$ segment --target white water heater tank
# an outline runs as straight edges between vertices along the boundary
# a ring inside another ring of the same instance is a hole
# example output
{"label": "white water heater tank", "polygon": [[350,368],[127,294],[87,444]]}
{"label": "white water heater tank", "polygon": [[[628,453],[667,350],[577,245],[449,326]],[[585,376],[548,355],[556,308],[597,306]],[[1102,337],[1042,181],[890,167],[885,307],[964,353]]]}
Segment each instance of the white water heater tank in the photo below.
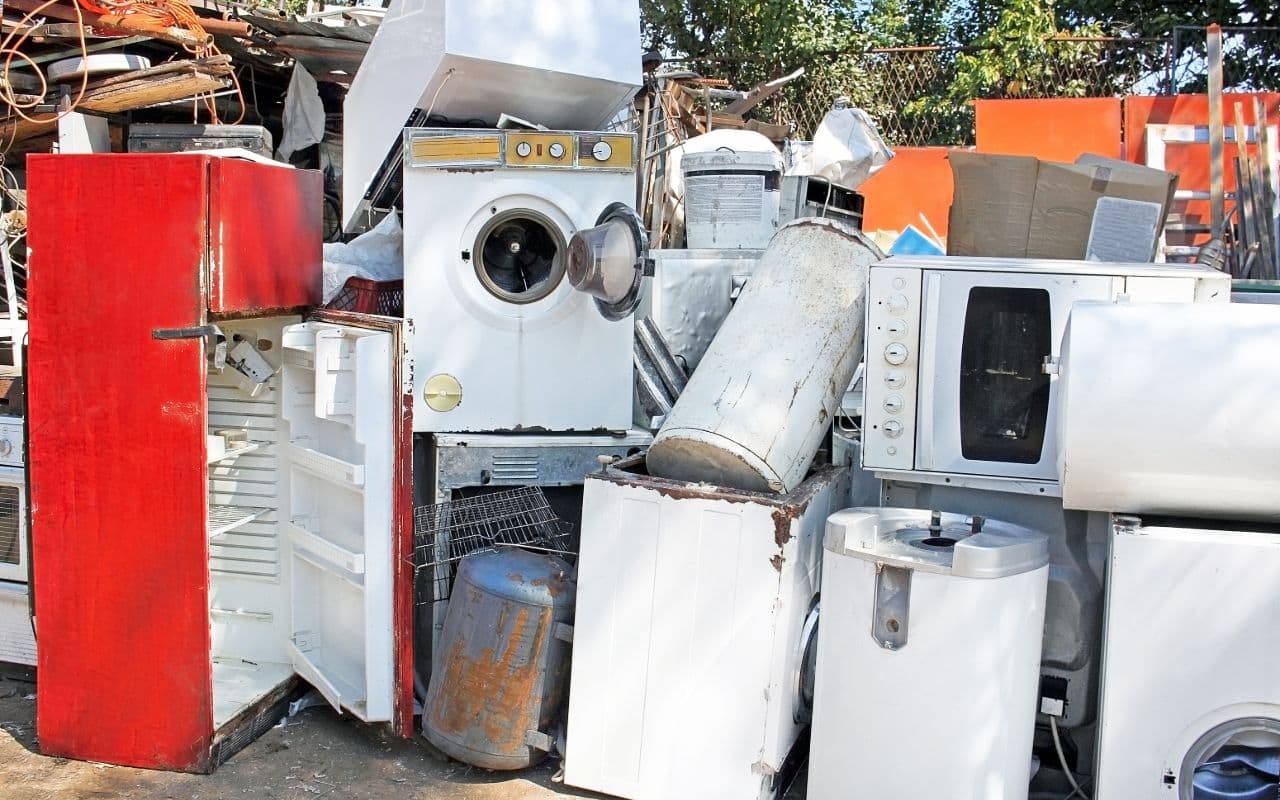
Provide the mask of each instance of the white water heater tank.
{"label": "white water heater tank", "polygon": [[747,490],[781,492],[794,490],[804,479],[862,355],[867,274],[871,264],[882,257],[878,249],[853,228],[832,220],[810,218],[787,224],[775,236],[667,418],[647,454],[648,470],[655,476]]}
{"label": "white water heater tank", "polygon": [[687,247],[691,249],[764,249],[778,228],[781,199],[783,162],[780,152],[762,135],[748,143],[756,149],[723,147],[705,152],[685,152],[681,160],[685,189],[685,216]]}
{"label": "white water heater tank", "polygon": [[911,509],[856,508],[834,513],[827,522],[824,546],[813,718],[807,798],[811,800],[847,800],[854,785],[860,798],[945,798],[949,800],[1024,800],[1028,797],[1048,578],[1048,538],[1024,527],[980,518]]}

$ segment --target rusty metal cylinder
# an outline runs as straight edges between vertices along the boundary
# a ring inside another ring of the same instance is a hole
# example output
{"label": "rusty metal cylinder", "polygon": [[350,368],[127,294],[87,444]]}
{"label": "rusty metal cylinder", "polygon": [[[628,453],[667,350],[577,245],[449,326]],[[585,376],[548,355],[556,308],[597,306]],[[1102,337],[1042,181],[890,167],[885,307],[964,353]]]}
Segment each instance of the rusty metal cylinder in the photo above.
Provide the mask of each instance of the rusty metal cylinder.
{"label": "rusty metal cylinder", "polygon": [[786,492],[800,486],[831,422],[840,397],[847,388],[862,355],[868,266],[883,257],[879,250],[852,227],[827,219],[802,219],[785,226],[771,240],[756,269],[661,428],[647,454],[648,471],[655,476],[757,491]]}
{"label": "rusty metal cylinder", "polygon": [[552,746],[552,726],[562,718],[568,691],[571,629],[576,592],[574,569],[558,557],[511,548],[471,555],[460,561],[446,617],[437,662],[432,672],[423,715],[424,735],[433,745],[453,759],[493,771],[523,769],[541,761]]}

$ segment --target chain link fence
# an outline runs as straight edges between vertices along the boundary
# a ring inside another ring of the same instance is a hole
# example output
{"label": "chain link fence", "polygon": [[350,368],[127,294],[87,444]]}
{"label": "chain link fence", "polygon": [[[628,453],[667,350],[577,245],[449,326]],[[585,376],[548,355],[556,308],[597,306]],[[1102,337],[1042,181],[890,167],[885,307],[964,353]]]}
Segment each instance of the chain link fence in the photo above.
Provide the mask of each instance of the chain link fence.
{"label": "chain link fence", "polygon": [[[1034,53],[1014,54],[1022,62],[1016,78],[1001,77],[997,72],[975,87],[974,82],[993,70],[987,65],[1010,55],[975,48],[907,47],[820,56],[804,66],[806,73],[758,108],[755,117],[792,126],[797,137],[810,138],[836,98],[844,97],[873,116],[887,142],[894,146],[962,146],[974,144],[974,112],[969,98],[1018,98],[1101,97],[1205,91],[1205,29],[1179,28],[1167,39],[1121,39],[1065,37],[1048,40]],[[1280,28],[1237,28],[1224,30],[1224,83],[1227,91],[1280,90]],[[705,75],[743,76],[756,74],[759,65],[722,61],[687,65]]]}

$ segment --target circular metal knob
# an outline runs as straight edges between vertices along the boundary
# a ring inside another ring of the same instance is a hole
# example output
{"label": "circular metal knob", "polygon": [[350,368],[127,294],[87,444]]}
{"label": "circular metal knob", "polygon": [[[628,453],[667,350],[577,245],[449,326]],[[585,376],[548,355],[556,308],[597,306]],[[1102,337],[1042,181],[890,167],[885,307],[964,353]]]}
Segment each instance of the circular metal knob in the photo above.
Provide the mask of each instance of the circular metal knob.
{"label": "circular metal knob", "polygon": [[519,157],[524,158],[529,157],[532,151],[532,148],[529,142],[519,142],[516,147],[516,152]]}
{"label": "circular metal knob", "polygon": [[423,390],[424,401],[431,410],[439,412],[447,412],[452,410],[460,404],[462,397],[462,389],[460,383],[454,376],[445,373],[441,373],[428,378]]}
{"label": "circular metal knob", "polygon": [[548,149],[548,152],[551,157],[555,159],[560,159],[564,157],[565,151],[563,144],[557,142],[551,144]]}

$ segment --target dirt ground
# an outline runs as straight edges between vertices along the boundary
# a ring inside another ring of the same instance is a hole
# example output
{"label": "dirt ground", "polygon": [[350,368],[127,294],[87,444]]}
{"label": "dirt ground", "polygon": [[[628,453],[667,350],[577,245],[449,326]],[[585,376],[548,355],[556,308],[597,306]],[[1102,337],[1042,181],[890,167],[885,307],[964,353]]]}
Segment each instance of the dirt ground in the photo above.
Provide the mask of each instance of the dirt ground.
{"label": "dirt ground", "polygon": [[539,767],[517,774],[491,773],[446,760],[420,738],[410,741],[393,738],[374,726],[359,725],[325,707],[311,707],[264,734],[209,776],[175,774],[79,762],[39,755],[35,735],[35,686],[31,674],[0,666],[0,800],[81,800],[115,798],[134,800],[317,800],[324,798],[359,800],[537,800],[548,798],[592,798],[601,796],[557,785],[551,780],[558,763],[550,760]]}
{"label": "dirt ground", "polygon": [[29,674],[0,667],[0,800],[72,800],[108,798],[194,800],[318,800],[325,797],[358,800],[437,800],[541,800],[545,798],[596,797],[552,783],[555,762],[515,775],[491,773],[446,760],[428,750],[426,742],[400,740],[385,734],[378,727],[359,725],[325,707],[309,708],[263,735],[207,777],[108,766],[40,756],[35,738],[35,686]]}

